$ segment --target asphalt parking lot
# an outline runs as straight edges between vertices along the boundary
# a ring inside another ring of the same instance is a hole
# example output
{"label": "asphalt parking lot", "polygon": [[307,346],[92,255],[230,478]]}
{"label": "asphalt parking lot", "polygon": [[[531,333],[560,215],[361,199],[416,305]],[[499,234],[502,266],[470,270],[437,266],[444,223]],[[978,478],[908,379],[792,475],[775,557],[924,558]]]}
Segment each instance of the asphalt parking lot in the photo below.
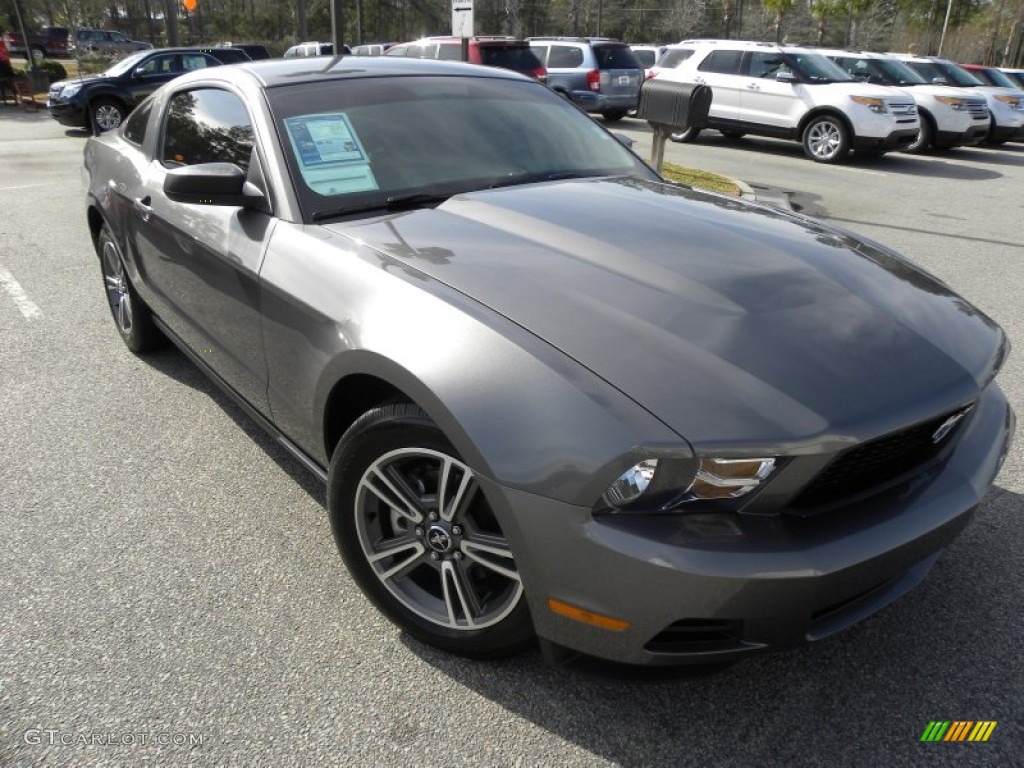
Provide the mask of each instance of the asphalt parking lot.
{"label": "asphalt parking lot", "polygon": [[[0,409],[0,767],[51,765],[741,766],[762,765],[1020,765],[1024,736],[1022,536],[1024,461],[1020,439],[976,519],[917,590],[852,630],[815,646],[749,660],[715,676],[693,679],[597,674],[547,667],[536,652],[505,662],[479,663],[446,656],[400,634],[361,596],[337,556],[326,517],[323,489],[175,351],[140,360],[126,351],[112,326],[85,223],[79,167],[84,135],[8,105],[0,107]],[[999,379],[1019,414],[1024,415],[1024,254],[1024,144],[919,157],[899,156],[825,168],[802,158],[799,145],[755,140],[729,143],[710,131],[699,144],[669,147],[669,159],[743,179],[766,195],[898,248],[994,316],[1017,347]],[[986,743],[921,743],[922,732],[932,720],[998,721]],[[647,126],[626,120],[618,126],[646,153]]]}

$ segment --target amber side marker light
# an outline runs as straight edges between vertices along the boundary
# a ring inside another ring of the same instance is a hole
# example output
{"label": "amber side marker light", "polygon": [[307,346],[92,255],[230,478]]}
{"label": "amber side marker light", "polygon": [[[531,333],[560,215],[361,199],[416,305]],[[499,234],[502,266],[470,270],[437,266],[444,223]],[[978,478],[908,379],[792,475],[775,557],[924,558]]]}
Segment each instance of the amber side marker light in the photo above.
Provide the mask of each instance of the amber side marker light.
{"label": "amber side marker light", "polygon": [[551,610],[556,613],[577,621],[613,631],[621,631],[630,627],[630,622],[591,612],[553,598],[549,598],[548,605]]}

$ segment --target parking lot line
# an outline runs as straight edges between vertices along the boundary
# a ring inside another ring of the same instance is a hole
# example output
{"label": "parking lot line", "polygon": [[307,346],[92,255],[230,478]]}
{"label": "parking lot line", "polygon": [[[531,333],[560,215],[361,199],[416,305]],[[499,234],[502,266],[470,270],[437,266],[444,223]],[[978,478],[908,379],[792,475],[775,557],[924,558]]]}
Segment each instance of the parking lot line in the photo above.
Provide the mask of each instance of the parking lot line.
{"label": "parking lot line", "polygon": [[42,312],[39,308],[28,296],[20,284],[9,271],[0,265],[0,286],[13,300],[24,317],[29,320],[42,318]]}

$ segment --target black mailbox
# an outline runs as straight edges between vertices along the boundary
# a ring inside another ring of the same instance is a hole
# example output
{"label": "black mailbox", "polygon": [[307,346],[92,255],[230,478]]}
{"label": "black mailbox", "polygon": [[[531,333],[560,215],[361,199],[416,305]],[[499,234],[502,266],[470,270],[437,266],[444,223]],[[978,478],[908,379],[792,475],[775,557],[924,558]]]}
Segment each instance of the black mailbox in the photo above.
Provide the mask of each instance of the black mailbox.
{"label": "black mailbox", "polygon": [[654,125],[666,126],[681,130],[688,127],[699,128],[705,127],[712,99],[712,89],[706,85],[675,82],[650,77],[642,84],[636,116]]}

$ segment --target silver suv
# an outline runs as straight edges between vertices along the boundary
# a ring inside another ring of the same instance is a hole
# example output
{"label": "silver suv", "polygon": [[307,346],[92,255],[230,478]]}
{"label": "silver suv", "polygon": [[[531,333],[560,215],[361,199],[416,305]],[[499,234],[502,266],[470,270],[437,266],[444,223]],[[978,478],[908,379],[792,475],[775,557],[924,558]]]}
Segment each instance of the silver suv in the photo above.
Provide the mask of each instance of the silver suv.
{"label": "silver suv", "polygon": [[644,69],[628,45],[622,42],[601,38],[532,37],[527,39],[541,62],[546,67],[549,87],[563,95],[588,113],[599,113],[608,121],[618,121],[637,106],[640,88],[645,76]]}
{"label": "silver suv", "polygon": [[[693,52],[672,68],[660,68],[657,78],[710,85],[713,93],[708,125],[730,137],[739,137],[747,133],[801,141],[806,155],[816,162],[831,163],[841,162],[852,148],[866,154],[879,154],[911,145],[918,138],[919,122],[914,98],[896,89],[860,83],[824,56],[802,47],[753,42],[694,40],[670,48]],[[678,141],[693,141],[700,130],[691,128],[672,137]]]}

